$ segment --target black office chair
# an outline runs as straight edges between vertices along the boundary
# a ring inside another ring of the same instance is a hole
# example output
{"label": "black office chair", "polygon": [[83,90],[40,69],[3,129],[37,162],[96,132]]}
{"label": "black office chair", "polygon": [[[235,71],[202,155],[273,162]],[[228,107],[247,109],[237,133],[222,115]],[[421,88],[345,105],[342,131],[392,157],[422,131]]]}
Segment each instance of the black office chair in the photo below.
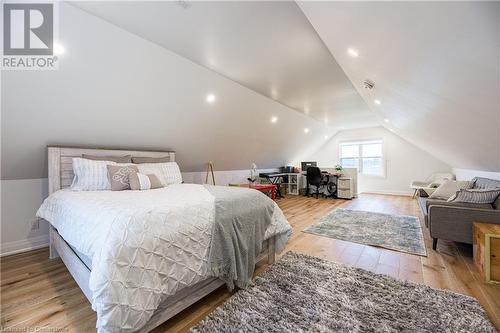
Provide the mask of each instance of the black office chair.
{"label": "black office chair", "polygon": [[[307,176],[306,174],[308,185],[311,186],[311,185],[316,187],[316,198],[318,198],[319,194],[320,187],[324,185],[323,180],[323,176],[321,171],[320,168],[311,166],[307,168]],[[307,195],[308,197],[309,195],[309,188],[308,186]]]}

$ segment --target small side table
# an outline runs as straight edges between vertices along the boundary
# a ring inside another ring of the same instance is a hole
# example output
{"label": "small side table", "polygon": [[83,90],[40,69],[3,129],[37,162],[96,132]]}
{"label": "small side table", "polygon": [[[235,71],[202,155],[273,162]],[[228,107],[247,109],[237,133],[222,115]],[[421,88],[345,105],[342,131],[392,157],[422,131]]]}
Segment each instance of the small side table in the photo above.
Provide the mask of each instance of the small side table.
{"label": "small side table", "polygon": [[276,191],[277,185],[271,184],[251,184],[253,185],[245,184],[241,184],[238,186],[243,187],[245,187],[254,189],[260,191],[264,193],[270,193],[271,195],[271,199],[274,200],[276,199]]}
{"label": "small side table", "polygon": [[474,262],[481,274],[485,278],[485,282],[492,283],[500,283],[500,225],[475,222],[473,224],[473,244]]}

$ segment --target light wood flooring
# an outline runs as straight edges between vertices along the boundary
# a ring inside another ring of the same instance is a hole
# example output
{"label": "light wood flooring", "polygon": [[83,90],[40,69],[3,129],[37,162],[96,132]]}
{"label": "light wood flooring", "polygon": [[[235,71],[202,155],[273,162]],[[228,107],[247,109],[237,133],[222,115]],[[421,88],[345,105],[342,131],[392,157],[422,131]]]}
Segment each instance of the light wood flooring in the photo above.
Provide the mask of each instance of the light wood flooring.
{"label": "light wood flooring", "polygon": [[[375,272],[428,285],[432,287],[446,289],[477,298],[486,310],[491,320],[500,332],[500,287],[483,283],[472,261],[471,247],[440,240],[437,253],[431,249],[431,241],[425,228],[424,233],[428,253],[427,257],[416,256],[309,234],[300,232],[307,226],[313,223],[336,207],[346,207],[362,210],[420,216],[416,201],[408,197],[363,194],[357,199],[350,201],[310,198],[289,196],[278,201],[293,228],[293,235],[286,249],[317,256],[330,260],[366,269]],[[85,297],[67,271],[60,259],[48,260],[48,248],[1,258],[1,328],[10,327],[49,327],[68,332],[82,332],[95,331],[96,316]],[[225,288],[221,288],[176,316],[156,329],[155,332],[184,332],[203,318],[232,295]],[[266,268],[265,264],[257,270],[257,274]]]}

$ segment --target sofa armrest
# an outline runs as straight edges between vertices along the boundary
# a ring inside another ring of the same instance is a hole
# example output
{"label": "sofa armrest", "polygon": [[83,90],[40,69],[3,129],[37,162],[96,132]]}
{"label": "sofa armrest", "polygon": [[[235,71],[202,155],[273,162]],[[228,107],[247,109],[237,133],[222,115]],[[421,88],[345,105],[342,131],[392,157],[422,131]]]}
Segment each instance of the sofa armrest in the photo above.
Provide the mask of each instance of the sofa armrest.
{"label": "sofa armrest", "polygon": [[454,206],[446,205],[430,205],[428,209],[428,224],[430,233],[432,238],[444,239],[472,244],[472,226],[473,222],[478,222],[500,224],[500,210]]}

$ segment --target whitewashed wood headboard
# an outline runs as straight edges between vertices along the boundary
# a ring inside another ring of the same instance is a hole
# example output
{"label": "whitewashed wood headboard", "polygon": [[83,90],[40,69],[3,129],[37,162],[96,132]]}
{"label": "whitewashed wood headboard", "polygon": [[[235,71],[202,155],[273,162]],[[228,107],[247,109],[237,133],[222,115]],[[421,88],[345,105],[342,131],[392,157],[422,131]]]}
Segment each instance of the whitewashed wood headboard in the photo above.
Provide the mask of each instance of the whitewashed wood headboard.
{"label": "whitewashed wood headboard", "polygon": [[50,194],[60,189],[65,188],[70,186],[74,177],[72,163],[72,158],[76,157],[80,157],[84,154],[99,156],[120,156],[131,155],[134,157],[169,157],[171,161],[175,161],[175,152],[171,151],[155,151],[137,150],[115,149],[87,148],[59,146],[48,146],[48,168],[49,194]]}

